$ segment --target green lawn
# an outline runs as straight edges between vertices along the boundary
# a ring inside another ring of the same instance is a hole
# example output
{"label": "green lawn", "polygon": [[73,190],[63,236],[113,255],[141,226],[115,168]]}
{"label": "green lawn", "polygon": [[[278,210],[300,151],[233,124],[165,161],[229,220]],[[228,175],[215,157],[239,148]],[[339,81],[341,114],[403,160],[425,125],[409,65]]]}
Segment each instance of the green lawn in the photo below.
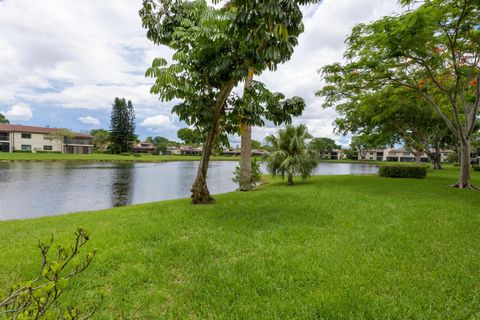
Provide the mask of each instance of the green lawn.
{"label": "green lawn", "polygon": [[[233,193],[217,196],[217,205],[192,207],[187,199],[127,207],[103,211],[21,221],[0,222],[0,289],[17,281],[34,277],[38,262],[36,239],[47,238],[53,232],[63,241],[71,237],[76,226],[83,226],[92,232],[90,247],[99,250],[94,264],[71,285],[64,301],[83,300],[99,289],[107,291],[106,299],[96,319],[319,319],[480,319],[480,192],[459,190],[446,187],[456,180],[457,168],[449,168],[439,173],[433,173],[425,180],[387,179],[374,176],[331,176],[317,177],[293,187],[280,182],[273,182],[252,193]],[[480,185],[480,172],[474,172],[474,182]]]}
{"label": "green lawn", "polygon": [[[132,161],[139,162],[152,162],[175,161],[183,161],[200,160],[200,156],[174,156],[142,155],[138,157],[130,156],[106,154],[70,154],[26,153],[0,153],[0,161],[104,161],[121,162],[125,161],[132,162]],[[214,156],[211,160],[227,160],[238,161],[239,157],[223,156]]]}

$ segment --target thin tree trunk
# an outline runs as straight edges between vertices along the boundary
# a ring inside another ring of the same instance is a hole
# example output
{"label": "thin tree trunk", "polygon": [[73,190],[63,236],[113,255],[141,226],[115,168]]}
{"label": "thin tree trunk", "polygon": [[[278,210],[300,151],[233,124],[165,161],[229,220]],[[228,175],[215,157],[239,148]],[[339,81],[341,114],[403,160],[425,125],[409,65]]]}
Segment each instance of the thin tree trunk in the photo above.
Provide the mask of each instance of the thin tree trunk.
{"label": "thin tree trunk", "polygon": [[203,149],[202,155],[195,181],[192,186],[191,192],[192,204],[206,204],[213,203],[214,201],[209,192],[207,185],[207,175],[210,158],[213,151],[215,140],[218,134],[220,120],[224,110],[226,101],[232,90],[234,85],[234,81],[231,81],[223,86],[220,92],[220,94],[215,104],[215,108],[213,113],[211,126],[207,136],[207,139]]}
{"label": "thin tree trunk", "polygon": [[288,185],[294,185],[293,174],[289,173],[288,176]]}
{"label": "thin tree trunk", "polygon": [[[241,130],[241,151],[240,166],[239,189],[241,191],[250,191],[253,189],[252,180],[252,169],[251,165],[252,157],[252,127],[248,124],[243,124],[243,122],[240,126]],[[251,67],[248,71],[248,75],[244,87],[244,94],[247,89],[252,85],[254,75],[254,71]]]}
{"label": "thin tree trunk", "polygon": [[461,139],[460,154],[460,173],[459,180],[457,184],[452,186],[464,189],[477,189],[471,184],[470,171],[470,140],[462,141]]}

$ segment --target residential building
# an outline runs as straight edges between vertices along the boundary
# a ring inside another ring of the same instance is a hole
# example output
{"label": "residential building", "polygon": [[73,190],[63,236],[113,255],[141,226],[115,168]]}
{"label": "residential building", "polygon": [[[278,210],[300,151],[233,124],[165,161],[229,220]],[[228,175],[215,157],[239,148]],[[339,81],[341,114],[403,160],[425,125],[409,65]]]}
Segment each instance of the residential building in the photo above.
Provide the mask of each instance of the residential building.
{"label": "residential building", "polygon": [[146,154],[153,154],[156,149],[156,147],[151,143],[141,142],[143,143],[135,143],[131,145],[131,149],[133,153],[137,154],[141,153]]}
{"label": "residential building", "polygon": [[[415,162],[416,158],[414,154],[410,151],[403,149],[388,148],[384,149],[371,149],[359,151],[358,156],[359,160],[383,161],[396,162]],[[440,159],[442,163],[448,162],[448,155],[454,151],[451,150],[440,150]],[[420,157],[420,161],[426,163],[430,162],[429,157],[423,152]],[[436,152],[432,148],[431,153]]]}
{"label": "residential building", "polygon": [[343,151],[339,149],[334,149],[330,151],[325,151],[320,154],[320,158],[322,159],[333,160],[339,160],[343,159],[345,155]]}
{"label": "residential building", "polygon": [[0,124],[0,152],[14,152],[18,151],[31,152],[54,152],[82,154],[89,154],[93,153],[93,136],[81,133],[73,133],[73,137],[57,138],[52,138],[51,134],[59,130],[58,128],[52,128],[28,126],[8,124]]}
{"label": "residential building", "polygon": [[[229,149],[224,149],[221,154],[221,155],[226,156],[240,156],[241,154],[241,149],[239,148],[227,148]],[[261,149],[252,149],[252,156],[262,156],[268,154],[268,151]]]}

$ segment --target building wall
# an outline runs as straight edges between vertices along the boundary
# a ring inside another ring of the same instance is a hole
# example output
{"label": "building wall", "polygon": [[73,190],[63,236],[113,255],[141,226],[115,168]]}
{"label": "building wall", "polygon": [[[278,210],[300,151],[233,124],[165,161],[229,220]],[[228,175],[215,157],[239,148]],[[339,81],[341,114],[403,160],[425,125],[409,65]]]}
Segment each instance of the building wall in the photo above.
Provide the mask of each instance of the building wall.
{"label": "building wall", "polygon": [[[42,151],[51,151],[62,152],[62,148],[63,144],[60,139],[47,139],[44,137],[48,136],[44,134],[30,133],[31,137],[30,139],[26,138],[22,138],[22,132],[14,132],[10,133],[11,147],[11,151],[22,150],[22,145],[31,146],[31,152]],[[44,150],[44,146],[51,146],[53,150]]]}

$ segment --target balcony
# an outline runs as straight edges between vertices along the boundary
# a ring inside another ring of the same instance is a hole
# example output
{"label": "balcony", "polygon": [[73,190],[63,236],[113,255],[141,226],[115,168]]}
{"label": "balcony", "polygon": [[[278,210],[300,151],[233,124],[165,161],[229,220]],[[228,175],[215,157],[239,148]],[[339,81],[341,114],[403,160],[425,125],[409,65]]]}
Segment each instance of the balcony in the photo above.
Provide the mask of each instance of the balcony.
{"label": "balcony", "polygon": [[66,139],[65,140],[65,144],[68,145],[93,145],[93,139],[91,138],[68,138]]}

